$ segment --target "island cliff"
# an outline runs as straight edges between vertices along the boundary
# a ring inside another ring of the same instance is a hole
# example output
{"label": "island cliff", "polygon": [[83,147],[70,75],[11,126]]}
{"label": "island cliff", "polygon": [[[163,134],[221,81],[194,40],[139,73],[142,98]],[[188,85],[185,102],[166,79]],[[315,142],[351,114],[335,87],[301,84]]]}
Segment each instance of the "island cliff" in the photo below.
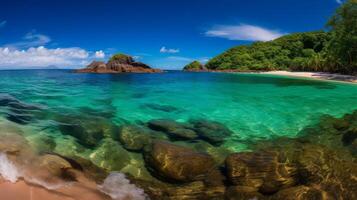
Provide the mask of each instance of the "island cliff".
{"label": "island cliff", "polygon": [[75,70],[75,72],[80,73],[158,73],[163,71],[159,69],[154,69],[147,65],[143,63],[139,62],[137,62],[130,56],[122,54],[117,54],[113,56],[112,56],[109,61],[105,63],[101,61],[94,61],[87,66],[86,68]]}

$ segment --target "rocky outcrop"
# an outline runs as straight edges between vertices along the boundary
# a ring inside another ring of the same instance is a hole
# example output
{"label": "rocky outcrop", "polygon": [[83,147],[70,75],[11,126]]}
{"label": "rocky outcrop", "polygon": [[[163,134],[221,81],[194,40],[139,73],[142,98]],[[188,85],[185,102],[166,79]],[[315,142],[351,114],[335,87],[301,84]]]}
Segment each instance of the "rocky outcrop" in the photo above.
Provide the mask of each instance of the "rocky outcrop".
{"label": "rocky outcrop", "polygon": [[193,151],[192,149],[176,145],[167,142],[161,141],[154,141],[151,148],[145,155],[145,160],[151,171],[155,175],[159,177],[169,181],[190,182],[197,180],[203,180],[208,173],[214,168],[215,164],[213,158],[207,154]]}
{"label": "rocky outcrop", "polygon": [[154,69],[147,65],[143,63],[139,62],[135,62],[133,58],[129,56],[122,54],[117,54],[112,57],[107,63],[102,62],[94,61],[87,66],[86,68],[77,70],[74,72],[81,73],[153,73],[162,72],[162,70],[156,69]]}
{"label": "rocky outcrop", "polygon": [[232,131],[230,130],[222,124],[221,123],[205,120],[192,120],[191,123],[193,124],[194,128],[201,138],[215,145],[219,145],[223,143],[225,138],[231,135]]}

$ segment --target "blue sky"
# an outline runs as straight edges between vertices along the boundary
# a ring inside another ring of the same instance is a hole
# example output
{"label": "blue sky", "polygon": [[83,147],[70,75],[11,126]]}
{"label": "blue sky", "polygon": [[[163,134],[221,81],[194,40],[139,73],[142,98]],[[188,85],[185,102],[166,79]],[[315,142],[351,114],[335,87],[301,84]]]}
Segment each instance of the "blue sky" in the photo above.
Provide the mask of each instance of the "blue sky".
{"label": "blue sky", "polygon": [[343,0],[195,0],[125,0],[85,0],[18,0],[1,2],[0,9],[0,68],[21,68],[55,66],[67,68],[76,68],[81,67],[92,60],[106,60],[112,54],[116,52],[122,52],[133,56],[140,61],[147,63],[154,67],[169,69],[177,69],[193,60],[199,60],[203,62],[231,47],[256,41],[267,41],[288,33],[318,30],[323,29],[326,22]]}

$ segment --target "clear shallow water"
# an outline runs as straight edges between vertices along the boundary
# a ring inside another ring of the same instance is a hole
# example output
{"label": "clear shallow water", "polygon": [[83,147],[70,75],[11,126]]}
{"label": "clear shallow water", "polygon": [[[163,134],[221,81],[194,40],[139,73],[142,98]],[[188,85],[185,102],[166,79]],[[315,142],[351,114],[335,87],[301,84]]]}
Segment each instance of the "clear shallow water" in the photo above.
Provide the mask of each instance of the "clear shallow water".
{"label": "clear shallow water", "polygon": [[[244,142],[259,139],[285,135],[293,137],[304,127],[314,123],[324,114],[328,114],[338,117],[357,109],[357,85],[341,83],[264,75],[250,74],[200,73],[171,72],[160,74],[119,74],[115,75],[97,74],[76,74],[66,70],[25,70],[21,71],[0,71],[0,95],[10,95],[24,103],[38,106],[42,109],[40,117],[28,124],[20,125],[25,131],[26,138],[35,142],[38,135],[44,134],[56,139],[58,151],[70,151],[74,138],[62,135],[60,131],[56,131],[56,115],[68,116],[72,115],[85,118],[96,117],[102,117],[110,123],[120,124],[146,122],[152,119],[167,118],[183,122],[193,119],[203,118],[223,123],[235,133],[231,136],[224,145],[235,150],[241,150],[245,148]],[[6,117],[6,113],[13,112],[6,107],[0,107],[0,116]],[[0,122],[5,120],[0,117]]]}

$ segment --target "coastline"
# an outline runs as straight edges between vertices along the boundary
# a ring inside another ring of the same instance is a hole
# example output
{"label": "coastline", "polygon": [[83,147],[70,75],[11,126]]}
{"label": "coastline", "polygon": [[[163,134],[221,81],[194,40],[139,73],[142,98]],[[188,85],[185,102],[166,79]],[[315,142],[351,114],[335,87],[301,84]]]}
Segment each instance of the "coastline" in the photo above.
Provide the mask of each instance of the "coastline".
{"label": "coastline", "polygon": [[297,72],[279,70],[275,71],[252,71],[232,70],[184,70],[184,72],[205,72],[226,73],[231,73],[252,74],[265,74],[269,75],[286,76],[291,77],[308,78],[317,80],[332,81],[347,83],[357,84],[357,76],[350,75],[346,75],[334,73],[322,72],[301,72],[295,71]]}
{"label": "coastline", "polygon": [[357,76],[347,75],[338,74],[322,72],[300,72],[280,71],[270,71],[268,72],[254,72],[252,73],[263,74],[276,75],[283,76],[298,77],[305,78],[309,78],[319,80],[336,81],[341,82],[345,82],[350,83],[357,84]]}

